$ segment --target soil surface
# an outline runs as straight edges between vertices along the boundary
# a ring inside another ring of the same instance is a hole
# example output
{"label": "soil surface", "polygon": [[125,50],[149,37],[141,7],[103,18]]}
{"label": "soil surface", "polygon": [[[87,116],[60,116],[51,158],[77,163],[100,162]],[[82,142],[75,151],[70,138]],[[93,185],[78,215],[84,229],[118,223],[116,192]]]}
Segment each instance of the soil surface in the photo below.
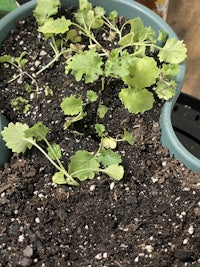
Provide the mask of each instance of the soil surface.
{"label": "soil surface", "polygon": [[[36,148],[19,155],[13,154],[9,163],[5,164],[4,168],[0,173],[0,266],[5,267],[27,266],[50,267],[65,266],[78,267],[165,267],[200,266],[200,175],[186,169],[182,163],[170,157],[167,150],[160,143],[160,131],[158,121],[161,103],[142,115],[130,115],[123,107],[117,96],[117,92],[123,86],[120,81],[108,80],[104,91],[104,104],[110,107],[104,121],[108,134],[114,137],[118,136],[123,128],[133,132],[137,142],[132,146],[124,142],[118,144],[117,151],[121,154],[125,168],[125,176],[120,182],[116,182],[103,175],[99,175],[95,179],[83,182],[77,187],[53,184],[51,179],[55,170],[43,156]],[[72,76],[64,74],[65,61],[63,57],[60,62],[56,62],[48,71],[44,71],[38,78],[39,90],[37,96],[32,92],[23,90],[25,83],[32,83],[26,74],[11,83],[6,82],[18,71],[6,64],[0,66],[0,108],[10,120],[24,122],[31,126],[40,120],[52,130],[48,136],[49,142],[58,142],[64,151],[62,160],[65,167],[69,162],[69,158],[77,149],[97,150],[99,141],[90,122],[103,122],[94,116],[97,105],[93,103],[86,106],[89,118],[74,124],[70,131],[63,131],[63,125],[66,119],[59,105],[63,97],[71,95],[75,89],[84,99],[87,89],[98,90],[101,86],[101,82],[90,84],[85,89],[83,81],[76,83]],[[27,52],[28,62],[26,68],[29,73],[34,73],[53,56],[53,52],[37,29],[34,19],[30,18],[20,22],[2,46],[1,53],[8,54],[16,57],[20,55],[20,49]],[[23,104],[14,112],[10,105],[11,100],[20,96],[24,97],[30,105],[29,111],[25,115]],[[53,93],[45,96],[45,88],[47,84]]]}

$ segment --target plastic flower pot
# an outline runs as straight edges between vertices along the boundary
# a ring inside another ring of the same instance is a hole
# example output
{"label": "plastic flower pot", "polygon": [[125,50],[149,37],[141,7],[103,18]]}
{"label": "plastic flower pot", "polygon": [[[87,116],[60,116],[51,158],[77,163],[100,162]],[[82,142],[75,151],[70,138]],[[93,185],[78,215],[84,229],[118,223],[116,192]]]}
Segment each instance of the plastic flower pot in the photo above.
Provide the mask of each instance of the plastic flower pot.
{"label": "plastic flower pot", "polygon": [[[7,148],[5,145],[5,143],[2,139],[2,137],[0,134],[0,167],[8,160],[11,154],[11,153]],[[1,131],[4,127],[8,125],[8,121],[3,114],[0,114],[0,133]]]}
{"label": "plastic flower pot", "polygon": [[[200,164],[196,164],[198,160],[193,156],[187,153],[187,151],[181,144],[178,140],[174,132],[171,122],[171,112],[180,92],[182,85],[185,73],[185,66],[183,62],[180,67],[180,71],[176,78],[177,84],[177,93],[175,97],[171,100],[166,102],[163,109],[160,119],[160,123],[162,130],[162,138],[161,138],[163,145],[168,147],[171,154],[182,160],[188,168],[200,170]],[[134,1],[130,0],[100,0],[91,0],[89,1],[95,5],[100,5],[103,7],[109,12],[113,10],[117,10],[119,14],[128,18],[140,17],[142,19],[145,26],[150,26],[156,31],[162,29],[167,32],[170,38],[178,38],[174,32],[166,22],[159,16],[149,9],[142,5]],[[0,27],[0,46],[3,41],[8,35],[12,28],[15,27],[15,23],[19,20],[31,14],[36,5],[36,1],[31,1],[19,7],[7,15],[1,20]],[[1,165],[8,160],[9,154],[2,139],[0,139],[0,147]],[[64,7],[71,6],[78,6],[78,0],[63,0],[62,3]],[[1,122],[1,126],[0,131],[2,130],[4,125],[2,123],[4,119],[2,115],[0,118]]]}

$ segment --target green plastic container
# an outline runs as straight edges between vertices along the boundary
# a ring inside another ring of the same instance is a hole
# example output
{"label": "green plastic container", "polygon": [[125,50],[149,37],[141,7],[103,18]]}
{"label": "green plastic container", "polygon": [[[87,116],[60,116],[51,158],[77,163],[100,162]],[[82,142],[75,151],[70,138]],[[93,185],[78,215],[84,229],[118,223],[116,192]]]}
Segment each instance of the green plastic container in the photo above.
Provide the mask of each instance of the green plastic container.
{"label": "green plastic container", "polygon": [[[164,146],[167,146],[170,152],[170,154],[182,160],[185,165],[189,168],[195,170],[200,171],[200,161],[188,152],[178,140],[172,127],[171,120],[171,112],[173,108],[175,102],[180,92],[185,74],[185,64],[183,63],[180,68],[180,71],[176,78],[178,84],[177,93],[175,97],[171,101],[167,101],[164,106],[160,119],[160,123],[162,130],[162,135],[161,140]],[[155,30],[163,29],[166,33],[167,32],[170,38],[178,38],[174,32],[168,24],[156,14],[154,12],[140,4],[132,0],[90,0],[91,3],[104,7],[108,12],[113,10],[117,10],[119,15],[124,16],[128,18],[140,17],[142,19],[145,26],[151,26]],[[19,7],[4,17],[0,22],[0,45],[7,36],[12,28],[15,27],[15,23],[20,19],[32,14],[33,8],[34,10],[37,1],[33,0]],[[3,143],[1,138],[0,145],[1,165],[8,160],[9,152],[6,150],[4,142]],[[66,7],[69,6],[78,6],[78,0],[62,0],[62,5]],[[4,119],[1,115],[0,120],[1,125],[0,132],[2,129],[2,123]]]}
{"label": "green plastic container", "polygon": [[[4,141],[3,142],[2,137],[0,134],[0,167],[2,167],[5,162],[7,162],[11,154],[11,151],[7,149],[7,148]],[[0,131],[3,130],[4,127],[8,125],[8,121],[3,114],[0,114]]]}

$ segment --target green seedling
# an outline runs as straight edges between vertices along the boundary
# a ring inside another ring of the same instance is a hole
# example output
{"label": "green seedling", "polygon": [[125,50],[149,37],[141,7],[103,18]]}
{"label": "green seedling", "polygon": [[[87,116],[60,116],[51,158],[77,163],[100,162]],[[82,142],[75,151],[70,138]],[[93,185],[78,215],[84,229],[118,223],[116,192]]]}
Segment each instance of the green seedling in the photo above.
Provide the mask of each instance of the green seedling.
{"label": "green seedling", "polygon": [[11,65],[18,70],[19,73],[14,75],[14,77],[7,82],[10,83],[18,79],[22,79],[23,76],[26,76],[31,79],[32,83],[35,85],[36,89],[37,92],[38,90],[38,85],[35,79],[26,71],[24,71],[24,67],[25,67],[28,61],[25,57],[27,53],[28,52],[22,52],[19,57],[11,57],[10,55],[6,55],[0,56],[0,63],[7,63]]}
{"label": "green seedling", "polygon": [[[53,182],[59,184],[78,185],[78,183],[75,179],[77,178],[79,181],[83,181],[87,179],[93,179],[96,173],[102,172],[106,174],[113,179],[117,180],[117,181],[123,178],[124,171],[122,166],[118,164],[119,162],[119,158],[111,160],[107,163],[105,168],[100,168],[100,163],[106,161],[105,157],[110,155],[103,153],[99,159],[97,155],[90,152],[84,150],[80,150],[75,153],[75,155],[70,158],[70,163],[67,171],[61,162],[61,149],[59,145],[55,143],[51,144],[48,141],[46,136],[49,130],[44,124],[40,122],[36,124],[30,128],[27,124],[18,123],[10,123],[1,133],[4,141],[5,141],[8,148],[17,153],[24,153],[28,149],[30,149],[34,146],[47,158],[56,169],[56,171],[52,178]],[[38,143],[43,141],[47,147],[47,152]],[[15,132],[15,135],[12,133]]]}
{"label": "green seedling", "polygon": [[11,101],[11,106],[15,112],[17,110],[23,110],[21,111],[25,114],[29,111],[31,106],[28,102],[28,100],[27,100],[22,97],[18,97],[12,100]]}

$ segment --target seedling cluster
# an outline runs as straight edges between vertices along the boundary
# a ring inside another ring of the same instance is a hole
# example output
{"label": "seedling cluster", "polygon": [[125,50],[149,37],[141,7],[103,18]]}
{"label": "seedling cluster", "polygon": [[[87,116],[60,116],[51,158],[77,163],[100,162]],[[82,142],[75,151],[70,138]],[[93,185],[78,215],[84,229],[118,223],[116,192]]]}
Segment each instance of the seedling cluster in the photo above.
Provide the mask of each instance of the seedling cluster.
{"label": "seedling cluster", "polygon": [[[77,82],[84,81],[86,84],[101,81],[101,88],[98,93],[92,90],[87,91],[86,100],[82,98],[74,92],[71,96],[63,98],[60,105],[66,120],[63,126],[66,131],[70,131],[70,126],[86,117],[87,113],[84,107],[89,103],[98,102],[98,107],[96,116],[103,119],[109,109],[100,99],[102,99],[106,81],[110,79],[116,79],[123,82],[123,87],[119,92],[118,96],[125,108],[132,114],[143,113],[152,108],[155,101],[154,96],[166,100],[170,99],[176,92],[176,83],[174,78],[179,71],[179,65],[186,57],[186,48],[182,41],[167,38],[166,34],[162,31],[156,33],[152,28],[144,26],[140,18],[128,19],[119,27],[117,22],[118,14],[114,11],[107,15],[102,7],[94,6],[86,0],[79,0],[79,8],[75,12],[73,21],[63,15],[59,17],[60,0],[38,0],[34,13],[38,25],[38,29],[49,43],[54,53],[52,60],[40,68],[34,76],[23,70],[26,63],[26,53],[22,52],[18,58],[13,58],[7,54],[0,57],[0,63],[9,63],[17,69],[18,73],[8,82],[12,82],[23,75],[27,75],[35,86],[35,95],[38,91],[38,77],[62,57],[66,59],[65,74],[72,74]],[[127,142],[132,146],[135,140],[134,136],[126,129],[122,129],[123,134],[118,138],[113,138],[107,134],[105,125],[98,123],[93,125],[99,140],[99,147],[97,151],[78,150],[71,158],[67,170],[61,161],[62,155],[60,145],[55,143],[50,144],[47,139],[48,129],[41,121],[30,127],[25,123],[11,123],[2,131],[2,135],[7,145],[13,152],[22,153],[35,146],[46,156],[56,169],[53,179],[54,183],[63,184],[78,185],[78,181],[94,178],[97,173],[101,172],[118,181],[123,178],[124,170],[121,156],[114,151],[118,142]],[[112,44],[111,49],[96,38],[95,32],[106,27],[110,35],[105,38]],[[45,143],[48,149],[44,150],[39,142]],[[25,90],[30,89],[26,83]],[[48,87],[47,94],[52,91]],[[88,42],[83,42],[87,38]],[[23,102],[21,98],[17,100]]]}

